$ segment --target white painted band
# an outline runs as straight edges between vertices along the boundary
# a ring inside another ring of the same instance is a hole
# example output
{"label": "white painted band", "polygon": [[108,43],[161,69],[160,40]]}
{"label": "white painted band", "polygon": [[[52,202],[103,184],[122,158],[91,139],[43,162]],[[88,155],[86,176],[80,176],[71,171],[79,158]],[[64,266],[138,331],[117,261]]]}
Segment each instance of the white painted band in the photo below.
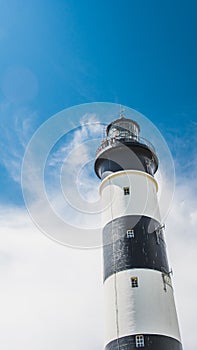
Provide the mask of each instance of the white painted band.
{"label": "white painted band", "polygon": [[[174,338],[180,341],[180,336],[176,311],[173,292],[173,288],[168,284],[164,284],[162,273],[158,271],[147,269],[133,269],[122,271],[109,277],[104,284],[105,306],[105,323],[106,321],[105,330],[105,344],[107,344],[111,341],[118,338],[135,334],[155,334],[167,336]],[[131,277],[138,277],[138,287],[132,288]]]}
{"label": "white painted band", "polygon": [[126,170],[122,171],[118,171],[114,173],[110,172],[110,174],[103,179],[99,187],[99,192],[101,195],[102,189],[106,184],[107,181],[108,183],[108,180],[116,177],[120,177],[118,176],[121,175],[135,174],[144,176],[148,178],[152,181],[153,181],[156,187],[156,192],[158,192],[158,184],[155,178],[151,175],[145,172],[138,170]]}
{"label": "white painted band", "polygon": [[[101,184],[100,189],[102,200],[102,205],[103,209],[102,216],[102,221],[103,227],[112,220],[126,215],[134,215],[151,217],[152,218],[159,222],[161,221],[158,203],[157,194],[157,183],[155,179],[150,175],[144,172],[140,171],[132,170],[126,171],[121,171],[114,174],[108,176],[103,180]],[[124,192],[124,188],[128,186],[130,194],[125,196]]]}

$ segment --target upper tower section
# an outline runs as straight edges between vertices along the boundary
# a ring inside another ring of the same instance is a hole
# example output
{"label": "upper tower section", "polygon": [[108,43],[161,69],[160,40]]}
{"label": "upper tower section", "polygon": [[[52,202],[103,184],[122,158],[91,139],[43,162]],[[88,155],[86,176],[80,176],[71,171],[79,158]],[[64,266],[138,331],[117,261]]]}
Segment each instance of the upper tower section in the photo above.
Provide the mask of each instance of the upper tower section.
{"label": "upper tower section", "polygon": [[158,167],[158,160],[153,145],[148,141],[139,136],[140,130],[138,123],[130,119],[124,117],[122,113],[121,113],[120,117],[108,125],[106,129],[106,138],[102,142],[96,153],[95,166],[95,171],[98,177],[102,179],[111,173],[123,170],[138,170],[146,172],[153,176]]}
{"label": "upper tower section", "polygon": [[111,139],[115,138],[120,140],[123,139],[133,140],[138,141],[139,131],[140,133],[140,128],[138,124],[134,121],[130,119],[124,118],[122,115],[122,117],[114,121],[110,124],[108,125],[106,130],[107,138],[111,138]]}

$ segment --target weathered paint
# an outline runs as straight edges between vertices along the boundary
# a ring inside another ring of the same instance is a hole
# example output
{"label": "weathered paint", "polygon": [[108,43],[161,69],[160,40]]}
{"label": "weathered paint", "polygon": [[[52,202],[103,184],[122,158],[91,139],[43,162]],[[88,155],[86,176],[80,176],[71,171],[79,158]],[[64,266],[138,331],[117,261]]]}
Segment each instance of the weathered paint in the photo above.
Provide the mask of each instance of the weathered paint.
{"label": "weathered paint", "polygon": [[[174,300],[173,289],[170,285],[170,280],[166,283],[165,283],[161,272],[147,269],[132,269],[119,272],[109,277],[104,284],[105,306],[105,316],[106,324],[105,328],[106,332],[105,337],[105,344],[107,344],[113,340],[127,336],[137,334],[151,334],[164,335],[176,339],[180,342],[180,336]],[[138,277],[138,287],[133,288],[131,284],[131,277]]]}
{"label": "weathered paint", "polygon": [[[104,280],[116,272],[134,268],[141,268],[154,269],[163,272],[169,272],[169,269],[166,251],[166,246],[163,233],[159,223],[153,219],[143,216],[136,216],[130,215],[117,218],[106,224],[103,230],[103,245],[104,267]],[[127,233],[128,229],[133,229],[134,238],[128,238]]]}

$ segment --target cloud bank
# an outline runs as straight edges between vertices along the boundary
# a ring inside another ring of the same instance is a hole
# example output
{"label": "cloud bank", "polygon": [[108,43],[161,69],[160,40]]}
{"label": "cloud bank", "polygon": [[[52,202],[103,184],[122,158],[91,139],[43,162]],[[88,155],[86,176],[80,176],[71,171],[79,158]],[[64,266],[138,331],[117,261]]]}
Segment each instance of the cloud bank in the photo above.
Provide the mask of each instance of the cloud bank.
{"label": "cloud bank", "polygon": [[[46,349],[51,350],[55,348],[64,349],[68,347],[73,350],[91,349],[98,350],[103,349],[103,324],[102,257],[101,249],[86,251],[68,248],[55,243],[41,234],[31,222],[25,210],[1,207],[0,212],[1,246],[0,254],[1,288],[0,306],[1,310],[0,324],[1,328],[0,343],[3,349],[8,350],[12,348],[23,350],[27,348],[41,350]],[[196,234],[197,212],[195,205],[195,197],[186,179],[182,179],[183,186],[177,186],[172,208],[166,224],[166,237],[169,255],[174,277],[175,297],[183,341],[184,348],[188,350],[195,350],[195,326],[197,321],[196,310],[196,297],[197,281],[195,277],[195,272],[197,264],[197,241]]]}

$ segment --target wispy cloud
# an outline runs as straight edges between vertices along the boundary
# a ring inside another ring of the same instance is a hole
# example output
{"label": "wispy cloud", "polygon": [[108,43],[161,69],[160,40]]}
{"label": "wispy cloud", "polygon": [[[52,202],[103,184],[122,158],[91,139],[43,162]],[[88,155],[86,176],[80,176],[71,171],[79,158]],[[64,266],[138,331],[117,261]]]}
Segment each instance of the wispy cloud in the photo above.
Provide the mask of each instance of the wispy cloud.
{"label": "wispy cloud", "polygon": [[[58,149],[50,155],[45,168],[46,178],[46,188],[51,205],[55,205],[54,209],[62,216],[67,219],[72,217],[73,222],[78,220],[78,224],[82,225],[87,221],[89,226],[97,221],[96,218],[91,215],[91,217],[85,219],[85,210],[88,215],[88,203],[97,201],[99,200],[98,189],[99,181],[94,173],[94,161],[96,149],[102,137],[103,129],[103,125],[99,122],[94,114],[86,114],[81,118],[79,127],[71,131],[66,140],[62,140]],[[80,205],[80,201],[83,206],[83,211]]]}
{"label": "wispy cloud", "polygon": [[[75,149],[81,145],[83,145],[84,154],[86,149],[86,156],[88,157],[90,150],[88,148],[87,141],[94,139],[100,140],[102,137],[103,129],[104,127],[97,118],[95,114],[89,114],[87,113],[80,119],[78,127],[70,131],[69,135],[63,145],[59,147],[59,148],[51,157],[49,165],[53,166],[59,164],[57,163],[62,163],[63,160],[66,159],[71,150]],[[73,157],[72,161],[76,164],[80,159],[80,153],[76,161]]]}
{"label": "wispy cloud", "polygon": [[[77,238],[80,246],[89,247],[100,245],[101,237],[98,231],[100,227],[101,223],[99,219],[99,215],[101,208],[101,203],[98,193],[98,189],[99,181],[94,173],[93,166],[93,162],[96,150],[101,138],[103,127],[96,118],[95,114],[83,114],[79,126],[63,135],[58,142],[54,137],[53,147],[47,145],[47,135],[54,132],[46,123],[43,137],[38,137],[32,141],[31,145],[28,149],[23,168],[23,178],[22,185],[27,207],[37,225],[42,228],[45,233],[64,243],[75,246]],[[91,163],[93,172],[89,173],[86,168]],[[86,231],[85,238],[83,234],[82,230]],[[92,230],[96,230],[96,235],[93,234]],[[58,224],[58,231],[56,228]]]}
{"label": "wispy cloud", "polygon": [[36,125],[37,118],[37,114],[35,111],[31,111],[29,108],[25,107],[16,108],[14,104],[5,101],[0,104],[1,121],[0,130],[0,161],[7,170],[11,177],[14,181],[20,183],[21,167],[22,161],[27,144],[35,129]]}
{"label": "wispy cloud", "polygon": [[[197,133],[196,112],[191,115],[187,115],[187,117],[184,125],[185,127],[183,132],[183,127],[181,128],[175,127],[177,128],[169,128],[165,138],[168,140],[175,164],[177,173],[187,173],[188,178],[189,177],[193,176],[197,169],[196,161]],[[189,121],[186,123],[187,119]]]}

